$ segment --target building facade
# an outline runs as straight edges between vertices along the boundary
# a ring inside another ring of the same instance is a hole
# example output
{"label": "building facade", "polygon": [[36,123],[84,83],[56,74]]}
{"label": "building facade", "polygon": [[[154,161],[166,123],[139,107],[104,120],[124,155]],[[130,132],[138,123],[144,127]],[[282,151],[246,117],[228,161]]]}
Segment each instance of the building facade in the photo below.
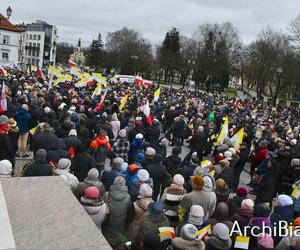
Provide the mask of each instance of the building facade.
{"label": "building facade", "polygon": [[86,62],[86,57],[84,55],[81,45],[81,39],[79,38],[77,46],[73,54],[70,55],[70,60],[74,61],[75,62],[79,65],[80,65],[84,66]]}
{"label": "building facade", "polygon": [[43,21],[37,21],[34,23],[25,25],[24,30],[21,37],[21,52],[20,63],[22,66],[31,65],[35,65],[41,68],[49,64],[53,65],[56,61],[56,51],[58,36],[57,30],[56,26],[49,24]]}
{"label": "building facade", "polygon": [[13,65],[17,66],[19,62],[19,58],[21,45],[21,38],[22,30],[20,29],[16,26],[9,22],[9,20],[2,15],[0,13],[0,65],[7,66],[13,66]]}

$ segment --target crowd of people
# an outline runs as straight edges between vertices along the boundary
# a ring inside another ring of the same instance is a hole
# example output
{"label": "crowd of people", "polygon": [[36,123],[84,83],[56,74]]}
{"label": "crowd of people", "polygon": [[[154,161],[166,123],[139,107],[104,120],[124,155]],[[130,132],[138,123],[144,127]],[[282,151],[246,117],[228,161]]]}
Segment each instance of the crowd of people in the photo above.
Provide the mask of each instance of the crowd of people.
{"label": "crowd of people", "polygon": [[[109,82],[105,98],[93,95],[95,84],[76,89],[72,80],[52,86],[46,80],[12,68],[7,77],[1,77],[6,86],[5,90],[8,110],[2,110],[0,118],[0,177],[60,176],[72,191],[113,249],[213,249],[223,250],[239,248],[236,244],[239,235],[231,232],[237,222],[241,230],[255,228],[258,238],[249,233],[248,249],[300,249],[300,236],[295,233],[287,237],[262,233],[262,225],[274,227],[281,221],[285,221],[295,229],[300,225],[300,141],[299,137],[300,127],[299,108],[271,107],[257,99],[240,100],[236,97],[171,88],[162,88],[159,97],[154,99],[155,86],[142,87],[120,82]],[[16,158],[28,158],[31,150],[34,154],[34,160],[16,169]],[[243,141],[238,147],[229,139],[244,127]],[[229,128],[228,136],[220,141],[218,137],[227,117]],[[241,183],[240,175],[250,165],[249,183]],[[120,102],[125,95],[129,96],[124,108],[120,110]],[[150,103],[150,116],[143,109]]]}

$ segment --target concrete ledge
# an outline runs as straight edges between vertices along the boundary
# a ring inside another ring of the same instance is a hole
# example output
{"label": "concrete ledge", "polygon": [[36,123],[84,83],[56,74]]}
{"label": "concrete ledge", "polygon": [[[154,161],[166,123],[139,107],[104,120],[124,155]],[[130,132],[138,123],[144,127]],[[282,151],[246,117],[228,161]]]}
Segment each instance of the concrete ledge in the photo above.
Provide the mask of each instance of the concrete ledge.
{"label": "concrete ledge", "polygon": [[107,242],[103,236],[89,216],[60,177],[33,177],[11,178],[1,180],[13,234],[17,250],[47,250],[86,249],[90,250],[99,249],[111,249]]}
{"label": "concrete ledge", "polygon": [[0,250],[12,250],[16,249],[14,239],[10,222],[10,219],[8,213],[5,199],[2,188],[1,181],[0,183],[0,230]]}

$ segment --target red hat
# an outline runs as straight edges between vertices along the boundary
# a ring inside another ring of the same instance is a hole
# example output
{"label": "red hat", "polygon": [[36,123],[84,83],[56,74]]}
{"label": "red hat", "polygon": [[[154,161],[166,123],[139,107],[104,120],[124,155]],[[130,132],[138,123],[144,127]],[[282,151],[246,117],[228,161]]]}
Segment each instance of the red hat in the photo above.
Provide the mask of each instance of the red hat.
{"label": "red hat", "polygon": [[88,199],[98,199],[100,195],[100,192],[98,188],[94,186],[93,186],[86,188],[84,191],[84,197]]}

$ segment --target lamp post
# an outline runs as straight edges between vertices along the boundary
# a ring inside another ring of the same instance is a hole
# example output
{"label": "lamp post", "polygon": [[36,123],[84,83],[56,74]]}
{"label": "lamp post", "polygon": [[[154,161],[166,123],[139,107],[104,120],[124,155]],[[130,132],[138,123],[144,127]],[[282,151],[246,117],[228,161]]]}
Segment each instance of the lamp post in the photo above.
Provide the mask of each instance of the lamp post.
{"label": "lamp post", "polygon": [[132,65],[132,71],[134,76],[135,72],[134,65],[135,65],[134,60],[138,60],[138,56],[135,55],[131,55]]}
{"label": "lamp post", "polygon": [[12,10],[10,6],[6,9],[7,17],[8,21],[12,13]]}
{"label": "lamp post", "polygon": [[277,77],[277,88],[275,90],[275,94],[273,100],[274,98],[273,103],[274,107],[276,106],[277,98],[279,93],[281,82],[281,77],[283,70],[281,67],[278,67],[276,71],[277,71],[278,76]]}

